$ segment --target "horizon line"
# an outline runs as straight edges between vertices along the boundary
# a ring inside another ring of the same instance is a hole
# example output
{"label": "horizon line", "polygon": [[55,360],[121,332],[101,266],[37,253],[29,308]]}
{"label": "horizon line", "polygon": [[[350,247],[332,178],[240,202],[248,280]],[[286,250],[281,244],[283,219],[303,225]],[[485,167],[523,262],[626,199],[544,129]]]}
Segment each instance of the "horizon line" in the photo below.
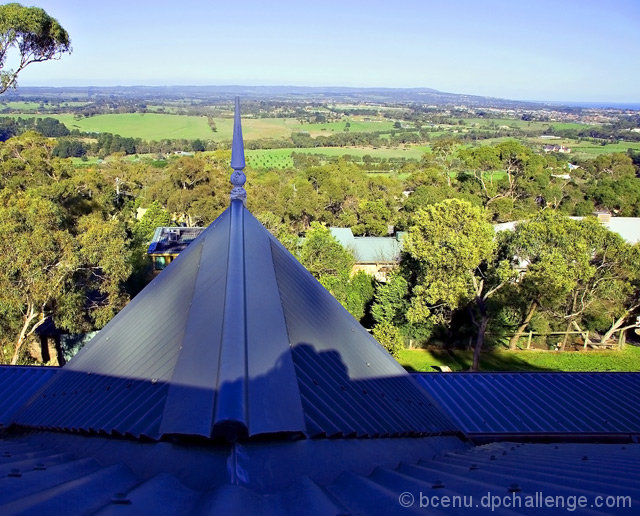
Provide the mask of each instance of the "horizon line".
{"label": "horizon line", "polygon": [[539,104],[575,105],[580,104],[622,106],[636,105],[636,109],[640,109],[640,99],[636,100],[578,100],[528,99],[501,97],[493,95],[485,95],[473,93],[462,93],[440,90],[426,86],[361,86],[274,84],[211,83],[201,84],[176,83],[156,84],[140,84],[119,84],[63,85],[21,84],[14,90],[7,91],[5,95],[16,94],[22,88],[62,89],[117,88],[205,88],[209,87],[220,88],[244,88],[249,89],[258,88],[307,89],[312,90],[337,89],[357,91],[372,90],[409,91],[423,90],[441,94],[516,102]]}

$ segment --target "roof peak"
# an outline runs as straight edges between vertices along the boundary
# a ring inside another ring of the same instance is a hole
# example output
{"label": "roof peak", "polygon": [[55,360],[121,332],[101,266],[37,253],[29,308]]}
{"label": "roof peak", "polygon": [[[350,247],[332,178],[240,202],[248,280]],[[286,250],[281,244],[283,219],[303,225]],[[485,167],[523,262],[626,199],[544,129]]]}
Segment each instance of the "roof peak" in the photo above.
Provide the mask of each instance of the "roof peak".
{"label": "roof peak", "polygon": [[158,439],[168,435],[196,436],[233,441],[267,435],[285,437],[388,437],[406,435],[455,434],[456,427],[427,394],[310,273],[237,200],[141,292],[16,415],[15,422],[24,426],[55,428],[67,431],[99,431]]}
{"label": "roof peak", "polygon": [[235,100],[234,126],[233,133],[231,165],[234,171],[231,175],[231,182],[233,186],[230,197],[232,201],[237,200],[246,201],[246,191],[243,187],[246,181],[246,176],[243,171],[246,165],[245,160],[241,121],[239,96]]}

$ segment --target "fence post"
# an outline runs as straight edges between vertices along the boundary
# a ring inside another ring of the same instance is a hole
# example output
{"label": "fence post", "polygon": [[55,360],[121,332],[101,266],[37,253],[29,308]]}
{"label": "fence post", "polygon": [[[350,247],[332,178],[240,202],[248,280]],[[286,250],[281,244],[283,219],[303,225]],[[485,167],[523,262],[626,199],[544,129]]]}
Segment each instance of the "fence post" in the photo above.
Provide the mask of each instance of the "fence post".
{"label": "fence post", "polygon": [[528,337],[527,345],[526,348],[529,349],[530,349],[532,339],[532,335],[533,333],[534,332],[530,331]]}
{"label": "fence post", "polygon": [[619,350],[622,350],[624,343],[625,338],[624,340],[625,331],[627,330],[620,330],[619,334],[618,347]]}

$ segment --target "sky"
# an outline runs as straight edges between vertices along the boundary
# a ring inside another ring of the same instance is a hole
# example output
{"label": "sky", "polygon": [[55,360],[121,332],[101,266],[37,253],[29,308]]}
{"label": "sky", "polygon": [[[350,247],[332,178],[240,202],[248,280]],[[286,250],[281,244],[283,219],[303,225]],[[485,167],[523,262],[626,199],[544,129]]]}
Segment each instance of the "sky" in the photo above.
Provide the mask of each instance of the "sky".
{"label": "sky", "polygon": [[199,85],[269,85],[431,88],[448,92],[523,100],[640,103],[640,0],[323,0],[319,1],[263,0],[28,0],[21,3],[41,7],[58,20],[71,36],[73,52],[58,61],[34,64],[22,72],[18,84],[25,86]]}

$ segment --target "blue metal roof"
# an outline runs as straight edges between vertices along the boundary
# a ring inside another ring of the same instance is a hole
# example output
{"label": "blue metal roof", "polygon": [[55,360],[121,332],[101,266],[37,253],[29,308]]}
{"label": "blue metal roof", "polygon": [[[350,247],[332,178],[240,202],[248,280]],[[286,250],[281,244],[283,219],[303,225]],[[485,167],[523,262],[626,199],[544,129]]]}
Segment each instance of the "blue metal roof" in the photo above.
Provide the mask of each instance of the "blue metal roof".
{"label": "blue metal roof", "polygon": [[341,228],[331,227],[330,232],[342,246],[353,251],[355,257],[357,262],[395,262],[399,261],[402,250],[402,240],[398,236],[394,237],[355,237],[350,228]]}
{"label": "blue metal roof", "polygon": [[[463,446],[449,438],[386,439],[301,441],[275,444],[261,443],[200,448],[158,443],[143,443],[53,434],[32,434],[0,440],[0,512],[4,514],[174,514],[178,515],[227,514],[285,515],[290,514],[390,514],[557,514],[564,511],[593,514],[633,514],[640,501],[640,444],[616,445],[582,444],[531,444],[497,443],[476,447]],[[547,496],[565,503],[564,509],[540,505]],[[460,497],[458,507],[433,507],[447,498]],[[582,495],[587,505],[586,509],[568,510]],[[607,497],[617,498],[618,508],[606,506]]]}
{"label": "blue metal roof", "polygon": [[640,435],[640,373],[596,373],[519,372],[515,373],[418,373],[414,375],[466,434],[500,434],[585,435],[589,434],[606,435]]}
{"label": "blue metal roof", "polygon": [[0,365],[0,428],[9,426],[15,414],[27,400],[37,392],[53,375],[57,373],[60,369],[56,367],[47,367],[7,366]]}

